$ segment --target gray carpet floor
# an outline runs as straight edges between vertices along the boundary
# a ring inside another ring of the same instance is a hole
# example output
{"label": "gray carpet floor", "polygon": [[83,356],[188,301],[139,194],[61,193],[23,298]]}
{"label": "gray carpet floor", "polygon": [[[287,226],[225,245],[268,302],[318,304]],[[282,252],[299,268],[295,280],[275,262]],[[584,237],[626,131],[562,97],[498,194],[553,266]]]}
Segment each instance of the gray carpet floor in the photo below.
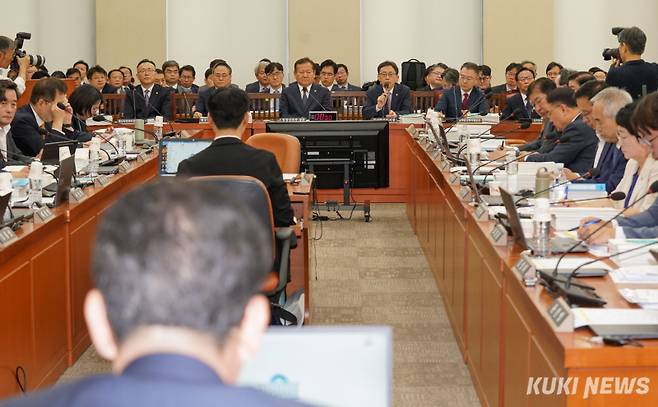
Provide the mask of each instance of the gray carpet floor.
{"label": "gray carpet floor", "polygon": [[[311,259],[311,304],[314,325],[355,324],[390,325],[394,330],[394,407],[480,406],[472,382],[456,343],[434,279],[417,240],[413,233],[405,213],[405,206],[400,204],[378,204],[371,207],[372,223],[364,223],[362,215],[356,211],[351,221],[324,221],[321,228],[316,222],[314,234],[322,239],[312,242]],[[109,370],[109,364],[100,359],[92,347],[60,378],[60,383]],[[322,213],[334,218],[335,214]]]}

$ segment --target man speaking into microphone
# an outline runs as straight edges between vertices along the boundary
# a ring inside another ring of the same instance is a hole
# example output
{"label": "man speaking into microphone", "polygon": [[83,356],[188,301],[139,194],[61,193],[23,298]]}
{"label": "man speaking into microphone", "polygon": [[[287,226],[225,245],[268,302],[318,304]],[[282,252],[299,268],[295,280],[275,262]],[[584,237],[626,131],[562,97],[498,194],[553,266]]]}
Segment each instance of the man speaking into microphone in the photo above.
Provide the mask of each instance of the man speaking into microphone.
{"label": "man speaking into microphone", "polygon": [[384,61],[377,67],[379,84],[374,85],[368,90],[363,113],[364,119],[380,118],[395,119],[400,115],[409,114],[411,111],[411,105],[410,88],[402,84],[397,83],[399,71],[397,65],[391,61]]}
{"label": "man speaking into microphone", "polygon": [[478,65],[470,62],[466,62],[461,67],[459,75],[459,86],[456,86],[444,92],[436,106],[434,111],[439,111],[449,120],[457,120],[469,113],[478,113],[484,115],[489,112],[489,106],[485,96],[482,91],[478,88],[479,80],[479,70]]}

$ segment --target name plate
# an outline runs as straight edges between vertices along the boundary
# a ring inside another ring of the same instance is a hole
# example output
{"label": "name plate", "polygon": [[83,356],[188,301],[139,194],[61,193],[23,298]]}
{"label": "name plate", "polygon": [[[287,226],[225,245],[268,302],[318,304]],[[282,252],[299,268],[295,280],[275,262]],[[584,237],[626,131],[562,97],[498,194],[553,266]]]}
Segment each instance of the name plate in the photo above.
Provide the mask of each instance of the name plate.
{"label": "name plate", "polygon": [[479,203],[475,209],[474,214],[475,218],[479,221],[488,221],[489,219],[489,209],[487,204],[483,202]]}
{"label": "name plate", "polygon": [[545,318],[556,332],[574,332],[574,316],[570,307],[562,297],[557,297],[546,310]]}
{"label": "name plate", "polygon": [[450,164],[449,160],[446,159],[445,156],[442,156],[442,160],[440,165],[441,171],[448,171],[450,168]]}
{"label": "name plate", "polygon": [[147,154],[145,152],[141,152],[137,157],[137,161],[140,162],[145,162],[147,159]]}
{"label": "name plate", "polygon": [[433,161],[435,161],[440,157],[441,151],[439,148],[434,148],[431,152],[430,154]]}
{"label": "name plate", "polygon": [[13,230],[9,227],[3,227],[0,231],[0,246],[4,247],[6,246],[15,240],[17,240],[17,236]]}
{"label": "name plate", "polygon": [[536,270],[534,266],[531,261],[526,258],[526,251],[521,256],[521,257],[514,266],[512,271],[516,273],[519,277],[520,281],[527,287],[531,287],[535,286],[537,281]]}
{"label": "name plate", "polygon": [[86,196],[84,192],[81,188],[72,188],[70,191],[69,196],[71,201],[76,202],[80,202],[86,198]]}
{"label": "name plate", "polygon": [[54,217],[54,215],[50,209],[51,208],[49,208],[45,206],[40,208],[34,212],[34,223],[44,223],[48,221],[52,218]]}
{"label": "name plate", "polygon": [[449,177],[449,183],[453,185],[459,184],[460,180],[460,175],[456,173],[452,173]]}
{"label": "name plate", "polygon": [[495,226],[489,234],[490,240],[494,246],[507,246],[507,231],[501,224],[496,224]]}
{"label": "name plate", "polygon": [[104,187],[105,186],[110,182],[109,178],[105,175],[99,175],[95,180],[95,185]]}
{"label": "name plate", "polygon": [[472,193],[470,188],[466,186],[462,186],[459,191],[459,195],[462,201],[466,202],[470,202]]}
{"label": "name plate", "polygon": [[130,171],[131,167],[130,163],[126,161],[122,161],[118,166],[119,173],[126,173]]}

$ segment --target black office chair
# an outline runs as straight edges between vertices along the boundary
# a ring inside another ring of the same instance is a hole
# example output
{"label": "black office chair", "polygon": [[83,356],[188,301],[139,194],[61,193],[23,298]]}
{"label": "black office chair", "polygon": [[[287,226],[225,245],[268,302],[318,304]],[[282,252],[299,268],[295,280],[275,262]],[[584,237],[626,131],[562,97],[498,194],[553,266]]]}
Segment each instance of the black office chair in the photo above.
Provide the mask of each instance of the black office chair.
{"label": "black office chair", "polygon": [[211,183],[229,195],[234,197],[245,205],[248,211],[267,228],[271,230],[272,244],[274,254],[273,269],[261,288],[262,292],[269,298],[272,305],[272,322],[278,325],[279,319],[283,319],[294,325],[298,324],[295,316],[281,307],[286,301],[286,286],[290,279],[290,250],[296,246],[296,237],[292,228],[288,227],[275,228],[269,195],[266,188],[262,182],[255,178],[247,176],[227,175],[212,176],[192,177],[190,181]]}

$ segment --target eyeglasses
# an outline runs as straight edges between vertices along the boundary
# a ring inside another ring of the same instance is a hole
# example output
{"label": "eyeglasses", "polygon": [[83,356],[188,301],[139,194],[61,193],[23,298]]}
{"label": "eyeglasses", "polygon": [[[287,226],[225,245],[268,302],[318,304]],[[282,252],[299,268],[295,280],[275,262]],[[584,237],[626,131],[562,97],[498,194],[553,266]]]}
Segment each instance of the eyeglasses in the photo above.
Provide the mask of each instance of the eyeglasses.
{"label": "eyeglasses", "polygon": [[155,69],[151,68],[143,68],[138,70],[138,73],[154,73],[155,71]]}
{"label": "eyeglasses", "polygon": [[658,138],[658,134],[655,134],[653,137],[649,138],[643,135],[643,136],[639,138],[639,143],[646,146],[651,146],[652,142]]}
{"label": "eyeglasses", "polygon": [[384,77],[395,77],[397,74],[394,72],[381,72],[380,71],[379,76]]}
{"label": "eyeglasses", "polygon": [[[460,79],[464,81],[472,81],[476,79],[475,77],[469,76],[460,75]],[[478,77],[477,79],[479,79]]]}
{"label": "eyeglasses", "polygon": [[220,79],[225,79],[231,76],[230,74],[214,74],[214,76]]}
{"label": "eyeglasses", "polygon": [[269,73],[266,75],[271,76],[282,76],[283,74],[283,72],[281,71],[277,71]]}
{"label": "eyeglasses", "polygon": [[529,82],[533,81],[533,78],[531,77],[520,77],[519,76],[518,81],[523,82]]}
{"label": "eyeglasses", "polygon": [[321,71],[320,76],[325,77],[330,77],[335,76],[335,74],[330,72],[322,72]]}

